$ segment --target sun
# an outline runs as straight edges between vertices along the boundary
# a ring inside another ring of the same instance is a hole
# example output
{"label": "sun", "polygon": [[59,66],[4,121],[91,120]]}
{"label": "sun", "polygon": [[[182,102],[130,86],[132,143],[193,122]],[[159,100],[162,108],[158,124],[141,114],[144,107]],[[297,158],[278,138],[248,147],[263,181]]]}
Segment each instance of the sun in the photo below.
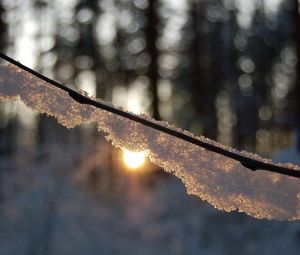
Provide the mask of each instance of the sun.
{"label": "sun", "polygon": [[123,152],[123,160],[125,164],[129,169],[136,170],[142,166],[144,164],[146,156],[146,153],[142,151],[138,152],[135,152],[124,149]]}

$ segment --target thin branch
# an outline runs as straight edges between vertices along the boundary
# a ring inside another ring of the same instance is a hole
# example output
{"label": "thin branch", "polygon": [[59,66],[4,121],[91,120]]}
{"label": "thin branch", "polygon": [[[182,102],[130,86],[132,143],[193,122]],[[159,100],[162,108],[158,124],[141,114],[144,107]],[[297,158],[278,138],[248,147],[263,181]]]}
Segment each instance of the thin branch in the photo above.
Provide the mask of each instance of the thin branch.
{"label": "thin branch", "polygon": [[112,106],[101,103],[84,96],[77,92],[67,87],[61,83],[51,79],[27,67],[16,61],[4,54],[0,52],[0,58],[5,60],[27,72],[60,89],[65,91],[76,101],[81,104],[87,104],[118,115],[124,117],[128,119],[152,128],[180,139],[208,150],[222,155],[238,161],[245,167],[253,171],[258,170],[263,170],[281,174],[289,176],[294,177],[300,178],[300,171],[289,168],[283,166],[261,161],[248,157],[242,155],[236,152],[227,150],[217,145],[205,142],[193,137],[170,128],[158,123],[145,119],[141,117],[128,112],[123,111]]}

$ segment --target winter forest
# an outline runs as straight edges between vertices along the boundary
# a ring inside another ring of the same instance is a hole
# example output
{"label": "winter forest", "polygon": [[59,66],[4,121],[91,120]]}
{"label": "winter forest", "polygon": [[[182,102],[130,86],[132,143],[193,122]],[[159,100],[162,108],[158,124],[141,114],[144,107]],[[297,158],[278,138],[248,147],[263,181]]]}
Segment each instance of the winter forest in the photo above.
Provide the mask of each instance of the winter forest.
{"label": "winter forest", "polygon": [[[48,255],[71,254],[234,254],[298,254],[300,250],[300,179],[262,171],[251,171],[248,165],[191,144],[116,115],[75,101],[73,97],[1,59],[0,64],[0,254]],[[0,0],[0,51],[26,66],[87,96],[133,113],[169,128],[208,143],[248,157],[266,162],[258,156],[271,159],[276,163],[300,164],[300,20],[298,0],[53,0]]]}

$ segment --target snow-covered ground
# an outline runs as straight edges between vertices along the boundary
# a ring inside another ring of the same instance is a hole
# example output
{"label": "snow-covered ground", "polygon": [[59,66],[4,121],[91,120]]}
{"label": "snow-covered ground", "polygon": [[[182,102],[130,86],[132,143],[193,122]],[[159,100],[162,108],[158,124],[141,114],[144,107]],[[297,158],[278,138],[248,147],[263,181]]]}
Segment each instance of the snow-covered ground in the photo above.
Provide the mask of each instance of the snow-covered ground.
{"label": "snow-covered ground", "polygon": [[0,158],[1,169],[0,232],[0,255],[41,254],[65,255],[90,254],[186,254],[300,254],[300,223],[258,220],[240,213],[226,213],[218,211],[208,204],[196,197],[187,195],[183,184],[176,178],[171,175],[159,172],[152,172],[136,174],[126,172],[121,166],[113,162],[111,168],[108,163],[113,161],[109,156],[109,145],[101,142],[95,151],[84,150],[79,154],[66,147],[46,148],[43,155],[32,153],[19,153],[15,155]]}

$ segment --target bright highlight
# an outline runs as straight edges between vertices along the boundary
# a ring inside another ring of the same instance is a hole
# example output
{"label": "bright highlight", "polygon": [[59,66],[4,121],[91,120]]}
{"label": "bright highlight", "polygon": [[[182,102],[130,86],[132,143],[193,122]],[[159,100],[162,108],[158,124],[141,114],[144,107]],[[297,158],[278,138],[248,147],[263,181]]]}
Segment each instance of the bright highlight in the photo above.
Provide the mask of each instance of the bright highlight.
{"label": "bright highlight", "polygon": [[123,158],[124,162],[127,167],[132,169],[136,169],[140,167],[144,164],[145,160],[145,152],[141,151],[142,152],[133,152],[128,150],[124,150],[123,153]]}

